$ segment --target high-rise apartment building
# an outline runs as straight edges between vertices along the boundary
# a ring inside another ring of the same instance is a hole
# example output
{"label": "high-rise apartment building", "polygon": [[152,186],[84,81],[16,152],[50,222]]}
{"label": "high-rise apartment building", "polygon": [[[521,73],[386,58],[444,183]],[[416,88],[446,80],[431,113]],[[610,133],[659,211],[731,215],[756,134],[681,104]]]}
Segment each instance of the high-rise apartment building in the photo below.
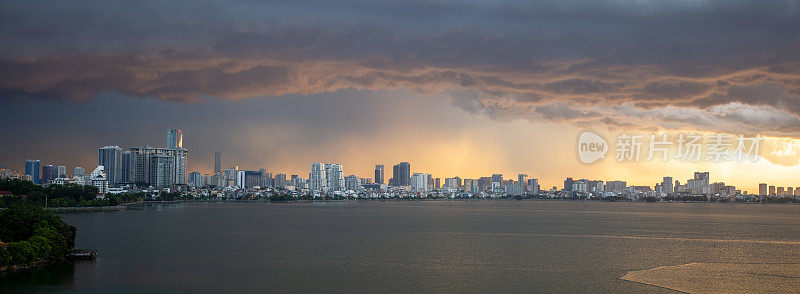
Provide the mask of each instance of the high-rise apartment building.
{"label": "high-rise apartment building", "polygon": [[175,179],[174,162],[173,158],[169,155],[165,154],[154,154],[149,157],[150,164],[149,165],[149,172],[148,177],[150,186],[160,189],[165,188],[170,188],[175,184],[174,179]]}
{"label": "high-rise apartment building", "polygon": [[327,181],[327,187],[328,191],[343,191],[345,187],[344,183],[343,168],[341,164],[325,164],[325,177]]}
{"label": "high-rise apartment building", "polygon": [[189,178],[188,185],[191,187],[202,187],[205,185],[203,176],[201,173],[197,172],[193,172],[189,173]]}
{"label": "high-rise apartment building", "polygon": [[410,163],[406,162],[402,162],[393,166],[393,176],[391,185],[396,186],[410,186],[411,182]]}
{"label": "high-rise apartment building", "polygon": [[327,183],[325,169],[322,163],[311,163],[311,171],[309,175],[309,188],[313,191],[327,191]]}
{"label": "high-rise apartment building", "polygon": [[574,191],[574,182],[575,182],[572,178],[568,178],[564,180],[563,190],[566,191]]}
{"label": "high-rise apartment building", "polygon": [[533,178],[535,179],[528,179],[528,183],[527,184],[528,188],[528,192],[531,194],[538,194],[540,189],[538,181],[538,179]]}
{"label": "high-rise apartment building", "polygon": [[526,183],[528,175],[524,174],[518,174],[518,178],[517,183],[522,188],[522,192],[527,192],[528,190],[527,183]]}
{"label": "high-rise apartment building", "polygon": [[278,174],[276,174],[273,180],[274,182],[273,184],[275,188],[285,188],[285,187],[288,183],[287,179],[286,174],[280,173]]}
{"label": "high-rise apartment building", "polygon": [[377,165],[375,166],[374,177],[375,180],[374,180],[376,184],[384,184],[384,165]]}
{"label": "high-rise apartment building", "polygon": [[[170,148],[162,148],[156,147],[145,146],[141,147],[130,147],[131,155],[131,182],[136,185],[142,187],[152,186],[161,188],[165,187],[182,186],[188,184],[187,162],[188,164],[188,150],[181,148],[174,149]],[[159,177],[158,173],[168,171],[170,173],[164,177]],[[170,160],[169,164],[164,163],[165,160]],[[151,158],[158,157],[155,161]],[[157,184],[153,179],[158,179]],[[153,165],[155,163],[161,165]]]}
{"label": "high-rise apartment building", "polygon": [[221,152],[215,152],[214,155],[214,174],[219,174],[222,170],[222,157]]}
{"label": "high-rise apartment building", "polygon": [[621,193],[625,191],[627,187],[627,183],[624,181],[607,181],[605,184],[605,188],[604,188],[606,192]]}
{"label": "high-rise apartment building", "polygon": [[673,193],[674,191],[674,182],[672,177],[663,177],[661,185],[662,193],[667,194]]}
{"label": "high-rise apartment building", "polygon": [[118,183],[121,183],[122,169],[122,151],[120,147],[116,146],[106,146],[98,149],[98,165],[102,165],[108,181],[108,185],[111,187],[116,187]]}
{"label": "high-rise apartment building", "polygon": [[27,159],[25,163],[25,175],[30,176],[31,179],[34,184],[40,184],[40,160],[36,159]]}
{"label": "high-rise apartment building", "polygon": [[760,196],[764,196],[768,195],[768,185],[765,183],[760,183],[759,186],[759,194]]}
{"label": "high-rise apartment building", "polygon": [[132,151],[124,151],[121,156],[120,170],[121,174],[119,178],[120,178],[120,183],[128,184],[132,182],[131,175]]}
{"label": "high-rise apartment building", "polygon": [[430,175],[429,174],[419,173],[414,173],[410,180],[411,181],[410,185],[412,190],[415,191],[421,192],[428,191]]}
{"label": "high-rise apartment building", "polygon": [[355,175],[349,175],[344,178],[344,182],[345,190],[348,191],[357,191],[361,190],[361,188],[360,179]]}

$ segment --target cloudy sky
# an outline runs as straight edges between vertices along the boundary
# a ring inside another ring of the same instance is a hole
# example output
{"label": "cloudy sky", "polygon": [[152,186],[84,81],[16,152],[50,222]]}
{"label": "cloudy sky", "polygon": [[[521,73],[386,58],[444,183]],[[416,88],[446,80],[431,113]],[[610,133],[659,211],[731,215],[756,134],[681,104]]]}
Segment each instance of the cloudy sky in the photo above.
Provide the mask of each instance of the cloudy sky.
{"label": "cloudy sky", "polygon": [[[96,164],[96,148],[106,145],[164,145],[166,128],[182,128],[191,154],[190,169],[209,173],[214,150],[224,152],[224,165],[305,175],[310,162],[342,162],[346,172],[369,177],[373,165],[410,161],[414,172],[430,172],[436,177],[478,177],[493,173],[526,173],[548,186],[559,185],[565,176],[610,180],[622,177],[635,184],[652,185],[665,175],[685,179],[695,170],[710,170],[713,181],[725,181],[751,190],[760,182],[797,186],[800,127],[800,1],[656,1],[638,0],[616,1],[322,1],[0,1],[0,111],[5,127],[0,164],[22,170],[25,158],[38,158],[47,163],[91,167]],[[610,157],[589,165],[578,161],[576,139],[583,130],[595,131],[613,144],[620,133],[636,134],[697,132],[769,136],[757,163],[661,162],[616,162]]]}

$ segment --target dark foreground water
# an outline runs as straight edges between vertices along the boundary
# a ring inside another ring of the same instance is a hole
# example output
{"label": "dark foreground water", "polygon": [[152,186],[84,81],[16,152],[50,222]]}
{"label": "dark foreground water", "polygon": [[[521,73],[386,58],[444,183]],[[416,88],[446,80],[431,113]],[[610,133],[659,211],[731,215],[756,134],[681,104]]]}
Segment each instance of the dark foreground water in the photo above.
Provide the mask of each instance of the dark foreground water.
{"label": "dark foreground water", "polygon": [[800,205],[750,205],[687,203],[623,203],[563,201],[400,201],[396,202],[259,203],[188,203],[154,206],[141,210],[63,215],[65,220],[78,228],[77,248],[98,249],[99,259],[0,275],[0,292],[151,293],[185,293],[344,292],[373,293],[460,292],[483,293],[514,292],[668,292],[672,290],[617,279],[628,271],[698,262],[771,263],[800,263]]}

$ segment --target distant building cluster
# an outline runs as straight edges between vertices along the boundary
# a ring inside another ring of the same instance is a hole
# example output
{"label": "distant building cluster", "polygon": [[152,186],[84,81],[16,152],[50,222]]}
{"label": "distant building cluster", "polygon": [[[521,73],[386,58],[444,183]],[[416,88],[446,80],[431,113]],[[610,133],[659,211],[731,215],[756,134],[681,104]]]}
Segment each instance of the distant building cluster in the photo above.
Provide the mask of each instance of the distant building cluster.
{"label": "distant building cluster", "polygon": [[72,177],[68,175],[66,166],[49,164],[42,166],[39,159],[27,159],[25,163],[25,170],[24,174],[9,170],[5,167],[0,167],[0,178],[7,179],[20,179],[30,181],[38,185],[65,184],[94,185],[98,187],[100,194],[111,193],[118,193],[136,189],[148,189],[185,190],[187,183],[188,150],[183,147],[183,135],[181,129],[168,129],[167,134],[167,142],[166,147],[132,147],[125,151],[118,146],[106,146],[98,148],[98,155],[97,166],[91,173],[87,174],[85,168],[78,166],[73,168]]}
{"label": "distant building cluster", "polygon": [[[693,178],[689,179],[683,184],[678,180],[674,180],[673,177],[663,177],[661,182],[657,183],[653,186],[630,186],[624,181],[609,181],[605,182],[601,181],[584,179],[576,180],[568,177],[564,182],[562,192],[570,193],[580,197],[593,198],[616,197],[632,198],[649,197],[661,198],[690,197],[706,197],[729,198],[747,196],[746,192],[739,190],[734,186],[719,182],[711,183],[709,172],[695,172]],[[554,187],[552,192],[558,191]]]}
{"label": "distant building cluster", "polygon": [[240,170],[237,165],[222,171],[222,153],[217,151],[214,155],[214,175],[195,172],[189,174],[188,187],[204,195],[222,194],[237,198],[269,194],[282,193],[312,198],[335,197],[386,198],[398,197],[403,198],[436,197],[496,197],[530,195],[539,193],[538,179],[529,179],[527,175],[519,174],[516,180],[504,180],[501,174],[475,179],[463,179],[459,177],[445,178],[434,178],[430,173],[412,172],[410,162],[400,162],[392,167],[391,177],[386,180],[385,166],[381,164],[375,165],[373,177],[362,178],[352,174],[346,176],[343,165],[338,163],[312,163],[306,178],[296,175],[287,176],[283,173],[272,174],[264,169],[257,170]]}

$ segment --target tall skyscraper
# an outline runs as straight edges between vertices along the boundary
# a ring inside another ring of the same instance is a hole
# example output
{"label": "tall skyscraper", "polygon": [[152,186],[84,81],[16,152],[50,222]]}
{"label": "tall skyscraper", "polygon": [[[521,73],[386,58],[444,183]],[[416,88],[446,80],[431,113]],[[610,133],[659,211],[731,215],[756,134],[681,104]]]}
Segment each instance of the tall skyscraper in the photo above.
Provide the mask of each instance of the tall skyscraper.
{"label": "tall skyscraper", "polygon": [[218,174],[222,171],[221,166],[222,168],[222,157],[221,152],[215,152],[214,155],[214,174]]}
{"label": "tall skyscraper", "polygon": [[120,170],[121,172],[120,179],[120,183],[132,183],[132,178],[131,174],[132,172],[131,168],[132,162],[132,151],[124,151],[121,156],[121,166]]}
{"label": "tall skyscraper", "polygon": [[528,191],[527,184],[527,179],[528,175],[524,174],[518,174],[518,179],[517,184],[521,187],[523,192],[527,192]]}
{"label": "tall skyscraper", "polygon": [[149,158],[150,160],[149,183],[152,186],[159,189],[166,188],[170,188],[174,183],[174,161],[172,157],[166,154],[154,154]]}
{"label": "tall skyscraper", "polygon": [[31,176],[30,177],[34,184],[40,184],[40,160],[36,159],[27,159],[25,165],[25,175]]}
{"label": "tall skyscraper", "polygon": [[277,173],[279,174],[276,174],[273,180],[274,182],[274,187],[277,188],[285,188],[288,182],[287,179],[286,174],[281,173]]}
{"label": "tall skyscraper", "polygon": [[174,129],[168,129],[167,134],[167,148],[171,148],[174,149],[179,148],[183,148],[182,145],[182,130],[172,128]]}
{"label": "tall skyscraper", "polygon": [[393,166],[393,170],[392,185],[395,186],[410,186],[411,182],[410,163],[406,162],[402,162]]}
{"label": "tall skyscraper", "polygon": [[384,165],[376,165],[375,168],[374,175],[375,183],[378,184],[384,184]]}
{"label": "tall skyscraper", "polygon": [[325,170],[322,163],[311,163],[311,172],[309,175],[309,188],[313,191],[326,191],[327,182]]}
{"label": "tall skyscraper", "polygon": [[344,191],[345,186],[344,181],[343,168],[341,164],[325,164],[325,175],[327,182],[327,187],[328,191]]}
{"label": "tall skyscraper", "polygon": [[106,146],[98,149],[98,165],[102,165],[104,167],[103,169],[107,176],[109,187],[115,187],[121,182],[122,170],[122,152],[120,147],[116,146]]}
{"label": "tall skyscraper", "polygon": [[528,188],[528,192],[532,194],[538,194],[540,189],[539,188],[538,179],[528,179],[528,183],[527,184]]}

